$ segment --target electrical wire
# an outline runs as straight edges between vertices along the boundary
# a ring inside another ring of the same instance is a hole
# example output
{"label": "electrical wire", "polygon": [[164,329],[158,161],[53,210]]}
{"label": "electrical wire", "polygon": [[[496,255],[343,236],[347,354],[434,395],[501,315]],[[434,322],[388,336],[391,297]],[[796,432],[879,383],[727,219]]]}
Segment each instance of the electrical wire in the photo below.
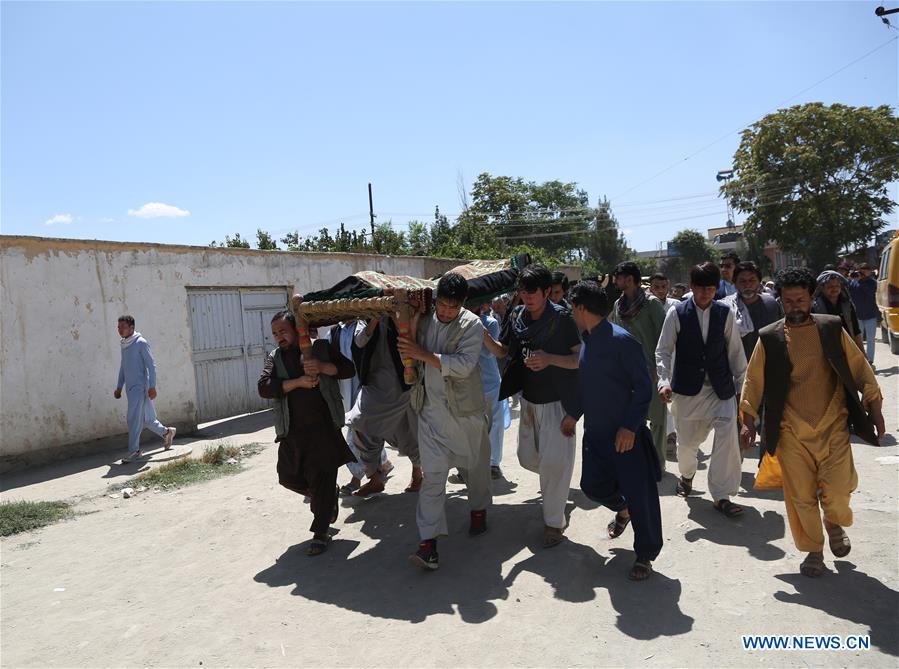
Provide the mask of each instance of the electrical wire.
{"label": "electrical wire", "polygon": [[[614,199],[627,194],[646,184],[696,156],[734,134],[742,132],[744,128],[749,127],[753,123],[746,123],[739,129],[730,131],[683,158],[673,163],[659,172],[618,194]],[[894,36],[885,42],[872,49],[809,86],[781,102],[762,114],[764,116],[776,110],[792,100],[849,68],[899,39],[899,36]]]}

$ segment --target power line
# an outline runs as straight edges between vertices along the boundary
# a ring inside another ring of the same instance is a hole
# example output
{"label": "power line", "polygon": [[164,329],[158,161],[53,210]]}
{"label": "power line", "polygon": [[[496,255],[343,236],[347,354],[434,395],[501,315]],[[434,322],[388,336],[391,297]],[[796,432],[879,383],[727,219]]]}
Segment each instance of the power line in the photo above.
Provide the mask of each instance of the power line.
{"label": "power line", "polygon": [[[614,199],[631,192],[655,179],[696,156],[734,134],[740,132],[752,123],[747,123],[736,130],[730,131],[683,158],[677,161],[645,180],[616,195]],[[788,98],[762,114],[763,116],[775,110],[799,96],[833,77],[897,40],[899,36],[895,36],[814,83]]]}

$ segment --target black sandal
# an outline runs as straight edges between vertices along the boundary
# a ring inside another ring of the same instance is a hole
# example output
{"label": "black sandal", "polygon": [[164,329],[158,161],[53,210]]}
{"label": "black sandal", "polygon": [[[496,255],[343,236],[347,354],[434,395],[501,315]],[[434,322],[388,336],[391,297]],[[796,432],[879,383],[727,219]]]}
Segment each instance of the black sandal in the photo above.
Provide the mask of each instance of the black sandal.
{"label": "black sandal", "polygon": [[725,499],[724,500],[720,500],[714,504],[714,508],[728,518],[735,518],[743,513],[743,508]]}
{"label": "black sandal", "polygon": [[686,498],[691,494],[692,490],[692,477],[688,479],[682,476],[681,476],[677,484],[675,492],[678,496]]}
{"label": "black sandal", "polygon": [[629,580],[636,581],[644,581],[648,579],[652,573],[652,565],[650,560],[641,560],[637,559],[633,565],[628,575]]}
{"label": "black sandal", "polygon": [[630,516],[622,516],[618,513],[616,513],[614,520],[607,525],[607,532],[610,539],[615,539],[621,535],[630,523]]}
{"label": "black sandal", "polygon": [[330,539],[329,535],[323,538],[316,534],[311,541],[307,553],[308,556],[316,556],[322,554],[327,550]]}

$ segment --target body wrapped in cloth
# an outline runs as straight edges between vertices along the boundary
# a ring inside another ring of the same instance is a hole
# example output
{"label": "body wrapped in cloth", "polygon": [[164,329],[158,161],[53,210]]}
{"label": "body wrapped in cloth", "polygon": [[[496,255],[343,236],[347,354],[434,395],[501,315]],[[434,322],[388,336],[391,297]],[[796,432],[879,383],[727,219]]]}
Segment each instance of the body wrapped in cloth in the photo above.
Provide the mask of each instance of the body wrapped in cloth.
{"label": "body wrapped in cloth", "polygon": [[[294,295],[291,301],[291,308],[296,317],[299,345],[304,354],[311,351],[310,327],[327,326],[350,320],[366,320],[388,314],[395,319],[400,336],[410,336],[410,323],[415,312],[424,312],[431,306],[438,279],[422,279],[406,276],[390,276],[374,271],[363,271],[346,278],[329,289],[302,295]],[[498,295],[514,290],[520,269],[530,262],[530,257],[524,254],[510,260],[474,261],[451,269],[468,279],[469,289],[466,305],[471,308],[488,302]],[[405,382],[410,385],[417,379],[412,359],[403,361]]]}

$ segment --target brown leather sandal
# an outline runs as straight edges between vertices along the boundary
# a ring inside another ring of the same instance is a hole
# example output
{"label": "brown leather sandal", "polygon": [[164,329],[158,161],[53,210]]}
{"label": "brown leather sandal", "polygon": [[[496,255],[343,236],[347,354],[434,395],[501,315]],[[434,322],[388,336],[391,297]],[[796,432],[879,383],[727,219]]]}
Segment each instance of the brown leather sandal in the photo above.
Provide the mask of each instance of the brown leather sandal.
{"label": "brown leather sandal", "polygon": [[849,538],[844,529],[839,526],[829,527],[825,526],[829,539],[829,547],[834,556],[840,558],[844,557],[850,553],[851,549],[851,543]]}
{"label": "brown leather sandal", "polygon": [[800,573],[806,577],[815,578],[822,576],[825,570],[824,567],[823,552],[819,551],[817,552],[810,552],[803,561],[800,566]]}

